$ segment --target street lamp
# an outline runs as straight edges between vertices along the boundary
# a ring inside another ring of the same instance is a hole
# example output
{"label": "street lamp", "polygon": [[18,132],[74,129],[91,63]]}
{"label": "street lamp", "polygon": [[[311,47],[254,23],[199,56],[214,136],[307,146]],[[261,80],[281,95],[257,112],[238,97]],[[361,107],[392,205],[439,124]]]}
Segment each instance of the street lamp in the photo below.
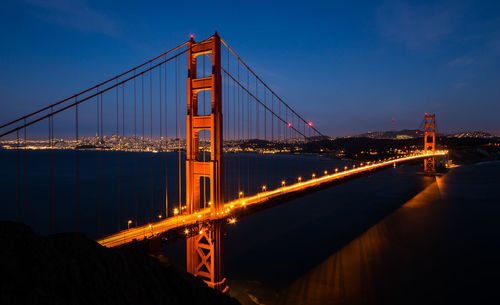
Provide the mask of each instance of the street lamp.
{"label": "street lamp", "polygon": [[239,193],[239,198],[242,198],[244,193],[241,191]]}
{"label": "street lamp", "polygon": [[284,179],[281,183],[282,187],[284,187],[286,182]]}
{"label": "street lamp", "polygon": [[160,213],[158,216],[159,219],[162,219],[162,215]]}
{"label": "street lamp", "polygon": [[176,217],[179,213],[179,212],[178,208],[174,208],[174,214]]}
{"label": "street lamp", "polygon": [[315,173],[313,173],[312,176],[313,180],[316,176]]}
{"label": "street lamp", "polygon": [[324,174],[325,175],[329,174],[328,173],[325,169]]}
{"label": "street lamp", "polygon": [[266,185],[263,185],[262,187],[262,191],[266,191],[267,188]]}
{"label": "street lamp", "polygon": [[338,172],[338,168],[335,168],[335,172],[337,173]]}
{"label": "street lamp", "polygon": [[127,222],[128,226],[128,229],[130,229],[130,225],[132,224],[132,220],[128,220],[128,224]]}
{"label": "street lamp", "polygon": [[298,180],[300,183],[302,179],[299,175]]}

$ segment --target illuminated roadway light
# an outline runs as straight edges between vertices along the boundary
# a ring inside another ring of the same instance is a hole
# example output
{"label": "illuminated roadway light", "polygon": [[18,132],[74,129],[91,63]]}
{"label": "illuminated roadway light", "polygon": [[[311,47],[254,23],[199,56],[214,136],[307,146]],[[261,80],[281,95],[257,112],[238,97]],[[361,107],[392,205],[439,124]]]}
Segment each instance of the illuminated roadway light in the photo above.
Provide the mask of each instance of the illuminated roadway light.
{"label": "illuminated roadway light", "polygon": [[312,176],[313,180],[316,176],[315,173],[313,173]]}
{"label": "illuminated roadway light", "polygon": [[159,219],[162,219],[162,215],[160,213],[158,216]]}
{"label": "illuminated roadway light", "polygon": [[299,176],[298,179],[299,182],[303,179]]}
{"label": "illuminated roadway light", "polygon": [[338,168],[335,168],[335,172],[337,173],[338,172]]}
{"label": "illuminated roadway light", "polygon": [[189,230],[187,229],[186,228],[184,232],[186,235],[189,234]]}
{"label": "illuminated roadway light", "polygon": [[263,187],[262,185],[262,190],[265,191],[266,191],[267,187],[265,184]]}
{"label": "illuminated roadway light", "polygon": [[328,173],[325,169],[324,174],[325,175],[329,174]]}
{"label": "illuminated roadway light", "polygon": [[199,233],[200,235],[203,234],[203,230],[200,230]]}
{"label": "illuminated roadway light", "polygon": [[179,212],[178,208],[174,208],[174,215],[178,215],[179,213]]}
{"label": "illuminated roadway light", "polygon": [[284,179],[281,183],[282,186],[285,186],[286,181]]}

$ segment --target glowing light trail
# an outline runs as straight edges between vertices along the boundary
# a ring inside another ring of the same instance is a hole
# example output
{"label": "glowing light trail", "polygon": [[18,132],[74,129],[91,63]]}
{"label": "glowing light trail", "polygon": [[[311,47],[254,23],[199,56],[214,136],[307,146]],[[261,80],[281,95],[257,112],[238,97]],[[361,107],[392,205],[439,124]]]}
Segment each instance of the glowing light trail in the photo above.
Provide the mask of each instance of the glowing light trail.
{"label": "glowing light trail", "polygon": [[104,237],[97,240],[102,246],[113,247],[123,245],[132,242],[134,239],[139,241],[147,238],[151,238],[167,231],[196,224],[202,221],[207,221],[228,218],[231,223],[243,208],[256,205],[265,204],[271,200],[292,193],[302,191],[335,181],[390,165],[435,156],[442,156],[449,153],[446,151],[436,151],[436,154],[428,153],[416,153],[400,158],[369,164],[348,170],[327,175],[305,181],[300,181],[294,184],[286,186],[282,180],[282,187],[272,190],[267,190],[264,186],[262,192],[252,196],[239,198],[233,201],[224,204],[223,209],[218,212],[213,211],[211,207],[200,210],[196,213],[185,215],[179,215],[173,211],[176,216],[145,225],[121,231]]}

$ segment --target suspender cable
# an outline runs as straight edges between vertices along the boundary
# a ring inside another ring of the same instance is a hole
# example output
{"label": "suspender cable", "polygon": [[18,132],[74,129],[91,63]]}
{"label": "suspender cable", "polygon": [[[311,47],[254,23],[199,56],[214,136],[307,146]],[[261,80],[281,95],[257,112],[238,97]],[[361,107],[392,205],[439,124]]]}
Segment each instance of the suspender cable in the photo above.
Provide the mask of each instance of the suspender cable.
{"label": "suspender cable", "polygon": [[[241,125],[240,112],[240,88],[238,85],[237,92],[237,115],[238,113],[237,139],[240,146],[241,146],[240,125]],[[237,157],[238,159],[238,174],[237,172],[238,178],[238,195],[240,191],[241,193],[241,183],[240,179],[241,173],[240,167],[241,161],[241,156],[239,153]],[[239,60],[237,63],[237,74],[238,80],[239,82],[239,77],[240,71]]]}
{"label": "suspender cable", "polygon": [[[141,96],[142,118],[142,126],[141,149],[141,182],[142,186],[141,188],[142,202],[144,203],[145,201],[145,168],[144,164],[145,154],[145,140],[145,118],[144,95],[144,74],[142,74],[141,77]],[[142,204],[142,221],[145,222],[146,220],[146,211],[145,213],[146,205]]]}
{"label": "suspender cable", "polygon": [[[100,196],[100,151],[97,163],[97,173],[98,175],[97,184],[97,233],[100,237],[101,233],[100,226],[99,227],[100,221],[100,200],[99,202]],[[99,141],[100,135],[100,120],[99,116],[100,104],[99,106],[100,100],[99,95],[96,95],[96,100],[97,98],[96,105],[96,133],[97,141]],[[96,94],[98,93],[98,88],[96,89],[97,93]]]}
{"label": "suspender cable", "polygon": [[103,115],[104,117],[103,108],[103,96],[102,91],[99,96],[100,98],[100,137],[99,139],[101,147],[99,153],[99,177],[100,191],[99,198],[100,212],[99,221],[100,231],[100,235],[103,235],[104,229],[103,221],[104,205],[104,180],[103,173],[104,159],[103,161],[104,155],[104,150],[103,148],[104,144],[103,121]]}
{"label": "suspender cable", "polygon": [[[120,230],[120,175],[120,152],[118,151],[115,155],[116,178],[116,184],[117,182],[116,191],[116,197],[117,221],[117,228],[119,232]],[[114,145],[119,145],[119,86],[117,86],[116,89],[116,135],[115,133],[116,144]],[[117,81],[118,83],[118,78]]]}
{"label": "suspender cable", "polygon": [[[227,127],[227,136],[228,140],[230,139],[231,135],[231,130],[230,126],[231,126],[230,98],[230,83],[228,78],[226,94],[227,94],[227,105],[226,103],[227,109],[228,122]],[[226,192],[228,195],[226,200],[230,200],[231,192],[231,180],[230,173],[231,165],[231,158],[226,158],[227,166],[227,183]],[[229,53],[227,53],[227,63],[226,68],[230,71]]]}
{"label": "suspender cable", "polygon": [[[153,150],[154,150],[153,131],[153,91],[152,86],[153,82],[152,77],[152,71],[151,69],[149,73],[150,79],[150,140],[150,150]],[[150,182],[151,204],[151,221],[154,221],[154,188],[153,167],[153,155],[152,151],[151,151],[150,156]]]}
{"label": "suspender cable", "polygon": [[165,121],[165,214],[166,212],[165,217],[168,217],[169,213],[168,187],[168,133],[168,110],[167,103],[168,99],[167,90],[167,64],[165,64],[165,70],[164,68],[165,78],[164,76],[165,88]]}
{"label": "suspender cable", "polygon": [[18,221],[21,221],[21,169],[20,150],[20,146],[19,131],[16,131],[16,135],[17,143],[16,147],[17,163],[17,215]]}
{"label": "suspender cable", "polygon": [[179,181],[178,179],[179,191],[178,195],[179,199],[179,212],[182,213],[182,183],[181,178],[182,180],[181,171],[181,147],[180,124],[180,114],[179,91],[179,67],[178,60],[176,57],[175,62],[175,119],[175,131],[177,138],[177,144],[178,160],[179,162],[178,167]]}
{"label": "suspender cable", "polygon": [[[162,66],[160,65],[158,69],[159,75],[159,124],[160,140],[160,144],[161,142],[163,130],[162,127],[162,86]],[[161,149],[161,144],[159,148]]]}
{"label": "suspender cable", "polygon": [[[233,88],[232,92],[233,92],[232,100],[233,102],[233,148],[235,148],[236,143],[237,139],[236,128],[236,120],[237,116],[236,107],[236,98],[235,94],[236,92],[236,88],[235,84],[232,84]],[[237,163],[237,160],[235,159],[234,158],[238,158],[236,154],[233,155],[233,167],[232,165],[233,171],[233,175],[235,171],[234,169],[235,169],[234,163]],[[236,184],[235,186],[236,181],[235,177],[232,177],[233,185],[233,195],[234,195],[236,188]],[[238,174],[237,172],[236,175]]]}
{"label": "suspender cable", "polygon": [[[122,137],[120,145],[120,172],[124,167],[124,150],[123,152],[125,137],[125,91],[124,86],[125,88],[125,83],[123,83],[122,86]],[[120,208],[120,213],[119,217],[120,221],[120,228],[121,226],[122,215],[128,216],[127,210],[127,204],[126,204],[128,196],[124,194],[127,189],[127,187],[122,187],[124,195],[122,197],[121,195]],[[120,174],[121,183],[123,182],[123,178]]]}
{"label": "suspender cable", "polygon": [[[24,193],[24,221],[27,225],[28,221],[28,200],[27,169],[27,149],[26,151],[27,145],[27,129],[25,126],[24,131],[24,140],[23,159],[23,163],[24,173],[23,177]],[[24,125],[26,125],[26,119],[24,119]]]}
{"label": "suspender cable", "polygon": [[[137,152],[135,152],[134,155],[134,171],[136,174],[133,175],[133,180],[134,190],[133,188],[134,196],[134,207],[135,213],[134,218],[135,226],[137,226],[138,214],[138,202],[137,181]],[[136,82],[136,78],[134,77],[133,86],[134,86],[133,90],[134,98],[134,150],[137,151],[137,117],[137,109]],[[136,71],[134,69],[134,76],[135,76]]]}
{"label": "suspender cable", "polygon": [[[265,108],[264,110],[264,146],[265,144],[264,149],[265,151],[267,148],[267,118],[266,114],[267,112]],[[264,154],[264,180],[267,185],[267,158],[267,154]],[[264,104],[266,104],[266,91],[264,87]]]}
{"label": "suspender cable", "polygon": [[[79,233],[80,230],[80,186],[79,163],[79,151],[78,147],[79,143],[79,120],[78,105],[76,105],[75,108],[75,160],[76,190],[75,194],[76,208],[76,228]],[[77,100],[76,96],[75,98],[75,102]]]}
{"label": "suspender cable", "polygon": [[[247,139],[249,143],[251,138],[250,131],[251,133],[250,123],[251,125],[250,116],[251,111],[250,106],[250,95],[246,93],[247,97]],[[246,192],[250,195],[250,165],[251,159],[250,161],[251,156],[252,155],[248,154],[247,159],[247,188]],[[247,87],[249,87],[249,72],[247,69]],[[226,75],[227,79],[228,78],[230,77]]]}
{"label": "suspender cable", "polygon": [[[164,153],[162,150],[162,137],[163,139],[162,118],[163,115],[162,110],[162,65],[160,65],[158,69],[159,75],[159,81],[158,85],[159,91],[159,135],[158,150],[160,153],[158,160],[159,158],[159,168],[161,169],[163,166]],[[163,175],[160,175],[161,178],[159,179],[161,184],[160,190],[164,189],[163,188]],[[160,206],[160,210],[159,211],[160,215],[164,213],[161,212],[163,207]],[[169,217],[167,216],[169,215],[165,214],[165,218]]]}
{"label": "suspender cable", "polygon": [[[257,149],[259,149],[258,144],[259,146],[259,135],[260,137],[259,130],[259,113],[258,108],[259,106],[257,102],[255,104],[255,114],[256,122],[255,126],[256,130],[256,137]],[[261,156],[259,150],[257,152],[255,171],[256,182],[260,182],[262,181],[259,176],[259,163]],[[257,79],[255,79],[255,94],[257,100],[258,98],[258,86]],[[256,183],[255,185],[260,188],[260,187],[261,186]]]}
{"label": "suspender cable", "polygon": [[[53,116],[49,116],[49,148],[50,146],[49,153],[49,181],[50,203],[50,223],[51,233],[55,233],[54,208],[55,210],[54,203],[54,167],[53,144]],[[51,109],[51,114],[52,112],[52,107]]]}

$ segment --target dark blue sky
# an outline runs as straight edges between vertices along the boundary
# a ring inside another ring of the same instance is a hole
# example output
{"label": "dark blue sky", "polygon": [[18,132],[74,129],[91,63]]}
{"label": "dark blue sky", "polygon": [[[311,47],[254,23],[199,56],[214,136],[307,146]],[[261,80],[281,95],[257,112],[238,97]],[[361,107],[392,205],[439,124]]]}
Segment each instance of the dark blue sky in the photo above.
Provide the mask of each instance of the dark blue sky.
{"label": "dark blue sky", "polygon": [[0,31],[2,39],[0,51],[0,79],[1,123],[61,99],[138,64],[188,39],[190,33],[201,39],[216,31],[289,103],[324,132],[330,135],[349,135],[370,131],[391,129],[391,119],[396,118],[396,129],[417,128],[422,120],[424,112],[436,113],[440,131],[485,130],[500,136],[500,1],[349,1],[342,4],[308,1],[246,1],[239,3],[235,1],[137,1],[43,0],[10,1],[2,1],[0,13]]}

